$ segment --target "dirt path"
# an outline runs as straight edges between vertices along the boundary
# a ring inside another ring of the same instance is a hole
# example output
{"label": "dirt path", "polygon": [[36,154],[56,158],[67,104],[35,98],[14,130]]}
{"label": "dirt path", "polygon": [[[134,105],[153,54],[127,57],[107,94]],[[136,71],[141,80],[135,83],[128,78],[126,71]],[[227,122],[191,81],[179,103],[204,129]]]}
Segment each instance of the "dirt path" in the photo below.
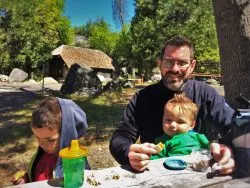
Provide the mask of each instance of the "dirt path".
{"label": "dirt path", "polygon": [[[38,92],[40,95],[42,92],[42,84],[36,83],[38,84],[25,83],[13,84],[9,84],[5,82],[0,82],[0,119],[1,117],[1,113],[8,111],[9,111],[20,108],[24,105],[28,103],[36,97],[37,97]],[[49,92],[57,92],[61,89],[61,84],[45,84],[44,89],[44,93]]]}
{"label": "dirt path", "polygon": [[1,115],[2,113],[17,109],[23,107],[24,104],[26,104],[32,100],[32,99],[37,96],[35,94],[31,92],[27,92],[13,86],[6,84],[0,84],[0,122],[1,120]]}

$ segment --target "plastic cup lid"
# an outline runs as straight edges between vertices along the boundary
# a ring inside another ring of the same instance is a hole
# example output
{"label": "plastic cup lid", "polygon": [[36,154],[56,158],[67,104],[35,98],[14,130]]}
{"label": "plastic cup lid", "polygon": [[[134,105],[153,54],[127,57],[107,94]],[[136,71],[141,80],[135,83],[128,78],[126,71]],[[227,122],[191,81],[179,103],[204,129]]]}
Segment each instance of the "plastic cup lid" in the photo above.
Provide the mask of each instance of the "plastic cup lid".
{"label": "plastic cup lid", "polygon": [[172,159],[166,159],[164,163],[165,168],[173,170],[182,170],[186,168],[187,167],[187,163],[184,161],[180,159],[170,158]]}
{"label": "plastic cup lid", "polygon": [[79,140],[72,140],[71,142],[71,146],[63,149],[61,151],[60,149],[59,156],[62,158],[78,158],[87,156],[87,152],[88,153],[86,148],[84,147],[80,147],[78,141]]}

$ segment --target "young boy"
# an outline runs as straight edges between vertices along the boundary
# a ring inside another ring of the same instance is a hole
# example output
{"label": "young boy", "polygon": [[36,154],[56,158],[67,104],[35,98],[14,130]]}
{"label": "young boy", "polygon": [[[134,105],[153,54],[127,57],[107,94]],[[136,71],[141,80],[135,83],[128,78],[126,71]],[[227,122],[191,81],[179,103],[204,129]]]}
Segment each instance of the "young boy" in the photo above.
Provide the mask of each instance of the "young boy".
{"label": "young boy", "polygon": [[[188,98],[183,94],[175,94],[174,98],[168,101],[164,107],[163,124],[163,129],[164,133],[162,136],[155,139],[156,144],[160,143],[164,143],[164,147],[162,147],[160,152],[154,155],[152,155],[150,159],[152,160],[165,157],[180,155],[186,155],[191,153],[193,148],[204,148],[209,149],[209,142],[203,134],[199,134],[191,130],[194,128],[198,109],[196,105]],[[158,148],[156,145],[156,150]]]}
{"label": "young boy", "polygon": [[20,184],[37,181],[50,179],[54,178],[63,177],[62,161],[58,154],[61,149],[70,146],[71,140],[77,139],[86,133],[88,125],[86,119],[86,114],[81,110],[79,106],[72,101],[71,100],[52,97],[46,99],[42,101],[32,114],[31,127],[32,131],[36,138],[39,146],[37,151],[31,160],[28,169],[28,173],[21,175],[21,177],[17,177],[13,180],[13,184]]}

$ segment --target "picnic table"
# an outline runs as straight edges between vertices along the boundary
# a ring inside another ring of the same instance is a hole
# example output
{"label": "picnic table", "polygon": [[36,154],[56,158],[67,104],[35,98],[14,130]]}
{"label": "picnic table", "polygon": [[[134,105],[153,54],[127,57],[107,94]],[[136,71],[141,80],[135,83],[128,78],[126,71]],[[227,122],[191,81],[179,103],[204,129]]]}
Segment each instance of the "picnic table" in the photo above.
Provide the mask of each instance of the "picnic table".
{"label": "picnic table", "polygon": [[[88,188],[93,187],[110,187],[108,188],[117,187],[115,188],[124,187],[137,188],[142,187],[146,188],[151,187],[180,187],[184,188],[187,187],[191,188],[196,187],[230,187],[231,184],[235,187],[240,184],[245,183],[245,187],[249,187],[250,185],[247,181],[236,180],[232,180],[232,177],[228,175],[226,176],[217,176],[210,179],[207,178],[207,172],[198,172],[193,170],[190,166],[190,162],[191,160],[189,155],[177,157],[187,162],[188,166],[185,170],[170,170],[165,168],[163,164],[166,158],[151,161],[149,165],[147,170],[141,173],[135,172],[128,166],[121,166],[109,168],[98,170],[85,170],[85,174],[84,183],[82,187]],[[62,187],[62,179],[53,179],[37,182],[35,182],[17,186],[13,187],[18,188],[44,187]]]}

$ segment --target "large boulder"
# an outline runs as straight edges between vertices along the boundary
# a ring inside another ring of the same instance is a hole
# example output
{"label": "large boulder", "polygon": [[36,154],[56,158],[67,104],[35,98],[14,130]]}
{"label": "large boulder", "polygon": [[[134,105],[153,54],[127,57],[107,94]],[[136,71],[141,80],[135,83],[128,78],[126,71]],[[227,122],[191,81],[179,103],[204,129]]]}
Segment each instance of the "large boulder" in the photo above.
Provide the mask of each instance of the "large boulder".
{"label": "large boulder", "polygon": [[89,89],[92,91],[98,92],[101,90],[102,86],[102,84],[100,80],[97,76],[93,69],[83,65],[73,64],[75,65],[72,65],[69,71],[61,88],[60,92],[63,94],[71,94],[77,92],[87,92],[85,91]]}
{"label": "large boulder", "polygon": [[22,70],[17,68],[14,68],[10,74],[9,77],[9,81],[10,83],[17,82],[22,82],[28,78],[28,74]]}

